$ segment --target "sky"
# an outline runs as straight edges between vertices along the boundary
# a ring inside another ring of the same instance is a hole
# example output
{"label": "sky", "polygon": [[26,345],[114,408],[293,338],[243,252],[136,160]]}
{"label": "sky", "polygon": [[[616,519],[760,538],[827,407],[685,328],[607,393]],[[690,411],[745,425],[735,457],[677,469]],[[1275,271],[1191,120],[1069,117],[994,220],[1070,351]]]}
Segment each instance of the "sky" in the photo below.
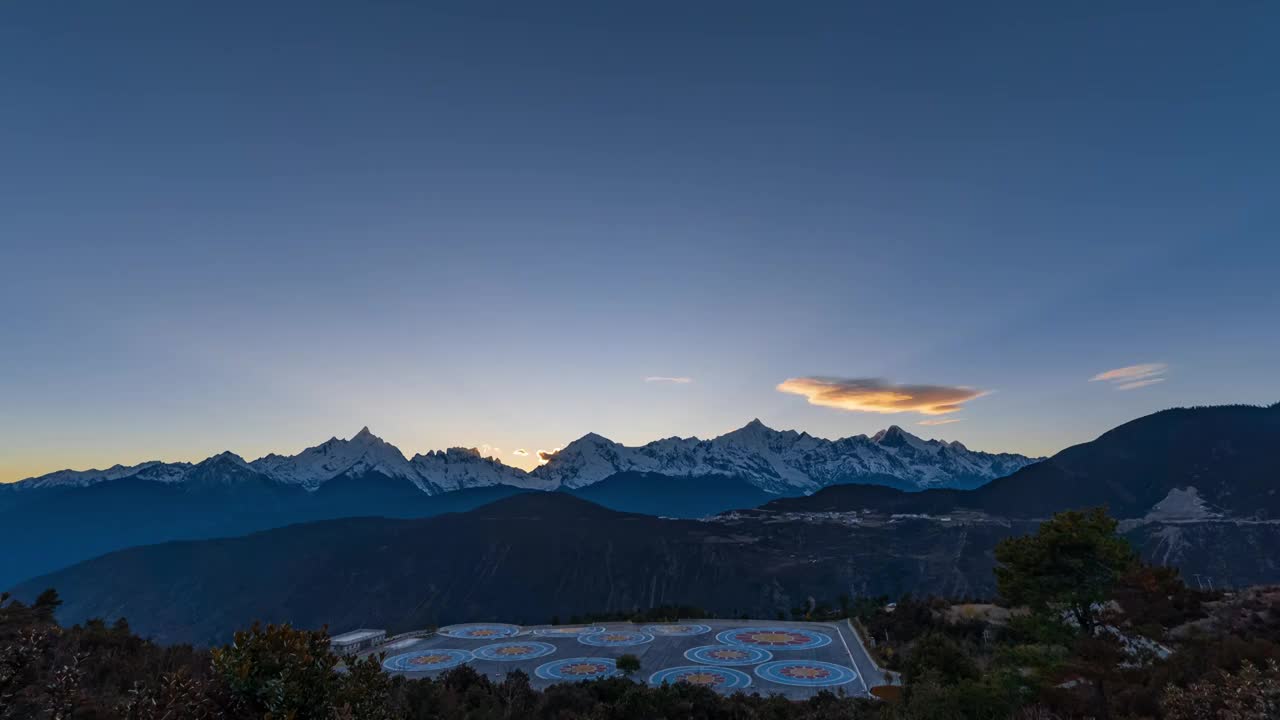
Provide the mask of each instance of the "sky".
{"label": "sky", "polygon": [[630,445],[672,435],[714,437],[754,419],[834,439],[894,425],[982,449],[1048,454],[1166,406],[1280,401],[1280,75],[1280,7],[1274,3],[727,3],[97,2],[14,0],[0,5],[0,480],[152,459],[194,461],[228,448],[250,459],[351,435],[365,425],[409,454],[452,446],[476,447],[519,466],[590,431]]}

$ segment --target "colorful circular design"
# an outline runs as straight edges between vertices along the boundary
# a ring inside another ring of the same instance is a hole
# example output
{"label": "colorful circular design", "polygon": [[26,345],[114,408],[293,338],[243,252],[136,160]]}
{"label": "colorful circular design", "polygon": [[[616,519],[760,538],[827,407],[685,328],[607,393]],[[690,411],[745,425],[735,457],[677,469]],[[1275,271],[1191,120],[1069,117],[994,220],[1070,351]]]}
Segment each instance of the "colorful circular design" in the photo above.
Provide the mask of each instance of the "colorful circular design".
{"label": "colorful circular design", "polygon": [[718,642],[731,645],[746,645],[770,648],[776,650],[806,650],[822,647],[831,643],[832,639],[828,635],[814,631],[785,628],[761,627],[748,627],[723,631],[715,637]]}
{"label": "colorful circular design", "polygon": [[578,641],[583,644],[598,647],[623,647],[636,646],[654,641],[654,636],[645,632],[631,631],[606,631],[601,633],[579,636]]}
{"label": "colorful circular design", "polygon": [[499,643],[483,646],[472,651],[475,659],[498,661],[520,661],[533,659],[552,654],[556,651],[556,646],[546,643],[533,641],[525,642],[516,641]]}
{"label": "colorful circular design", "polygon": [[474,640],[490,640],[514,637],[522,631],[518,626],[506,624],[486,624],[472,623],[447,626],[438,630],[437,634],[452,638]]}
{"label": "colorful circular design", "polygon": [[726,666],[751,665],[766,662],[772,659],[772,653],[762,648],[744,645],[709,645],[690,649],[684,653],[685,658],[693,662],[709,665]]}
{"label": "colorful circular design", "polygon": [[841,685],[851,682],[857,678],[857,674],[849,668],[837,664],[807,660],[787,660],[770,662],[755,668],[756,675],[761,678],[779,684],[808,687]]}
{"label": "colorful circular design", "polygon": [[644,631],[656,636],[679,637],[688,637],[701,635],[711,632],[712,628],[710,626],[702,624],[654,624],[643,627]]}
{"label": "colorful circular design", "polygon": [[619,675],[614,658],[580,657],[553,661],[540,665],[535,671],[535,675],[540,678],[550,680],[565,680],[569,681],[592,680]]}
{"label": "colorful circular design", "polygon": [[398,672],[425,672],[441,670],[451,668],[470,661],[474,658],[471,652],[464,650],[440,649],[434,648],[397,655],[386,659],[383,663],[384,670]]}
{"label": "colorful circular design", "polygon": [[557,627],[537,629],[533,631],[533,635],[548,637],[573,637],[604,632],[606,628],[599,626],[586,626],[582,627]]}
{"label": "colorful circular design", "polygon": [[752,682],[751,677],[743,672],[725,667],[703,666],[682,666],[662,670],[655,673],[649,678],[649,683],[656,686],[665,683],[685,683],[707,687],[720,691],[749,687]]}

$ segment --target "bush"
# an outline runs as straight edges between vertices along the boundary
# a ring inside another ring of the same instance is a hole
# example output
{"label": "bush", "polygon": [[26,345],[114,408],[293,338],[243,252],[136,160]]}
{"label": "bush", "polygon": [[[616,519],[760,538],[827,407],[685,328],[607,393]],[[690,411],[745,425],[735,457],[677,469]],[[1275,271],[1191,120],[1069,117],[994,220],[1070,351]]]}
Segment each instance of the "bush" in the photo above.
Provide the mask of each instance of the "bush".
{"label": "bush", "polygon": [[630,675],[641,670],[641,664],[639,658],[633,654],[624,654],[618,658],[616,663],[617,669],[626,675]]}

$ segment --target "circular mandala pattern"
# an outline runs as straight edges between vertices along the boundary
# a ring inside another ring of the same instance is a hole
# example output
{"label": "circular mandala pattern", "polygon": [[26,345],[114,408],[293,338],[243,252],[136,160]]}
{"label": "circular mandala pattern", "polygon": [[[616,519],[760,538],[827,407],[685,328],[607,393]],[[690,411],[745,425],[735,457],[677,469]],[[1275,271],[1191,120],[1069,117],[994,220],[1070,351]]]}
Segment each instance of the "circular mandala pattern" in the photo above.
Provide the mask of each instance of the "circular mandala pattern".
{"label": "circular mandala pattern", "polygon": [[716,637],[718,642],[731,645],[744,645],[764,647],[776,650],[806,650],[822,647],[831,643],[832,639],[828,635],[814,631],[785,628],[759,627],[755,628],[737,628],[721,632]]}
{"label": "circular mandala pattern", "polygon": [[686,637],[702,635],[711,632],[712,627],[702,624],[655,624],[646,626],[642,629],[646,632],[659,637]]}
{"label": "circular mandala pattern", "polygon": [[685,683],[709,687],[716,690],[728,690],[749,687],[752,681],[750,676],[743,672],[725,667],[703,666],[682,666],[662,670],[655,673],[649,678],[649,683],[656,686],[665,683]]}
{"label": "circular mandala pattern", "polygon": [[401,654],[386,659],[383,663],[384,670],[399,672],[424,672],[441,670],[451,668],[467,662],[473,659],[472,653],[465,650],[439,649],[433,648],[420,651]]}
{"label": "circular mandala pattern", "polygon": [[693,648],[684,653],[685,658],[691,661],[707,665],[727,666],[750,665],[766,662],[772,659],[772,654],[768,651],[761,648],[743,645],[712,645]]}
{"label": "circular mandala pattern", "polygon": [[849,683],[857,678],[857,674],[851,669],[841,665],[817,661],[803,660],[787,660],[767,663],[755,668],[756,675],[765,680],[784,685],[813,687],[818,686],[834,686]]}
{"label": "circular mandala pattern", "polygon": [[576,637],[604,632],[606,628],[599,626],[587,626],[583,627],[557,627],[537,629],[533,631],[533,635],[548,637]]}
{"label": "circular mandala pattern", "polygon": [[474,640],[490,640],[514,637],[519,634],[521,630],[518,626],[506,624],[486,624],[472,623],[447,626],[438,630],[437,634],[452,638]]}
{"label": "circular mandala pattern", "polygon": [[540,678],[550,680],[565,680],[570,681],[591,680],[614,676],[619,674],[614,660],[610,658],[587,657],[556,660],[539,666],[535,671],[535,675]]}
{"label": "circular mandala pattern", "polygon": [[623,647],[636,646],[654,641],[654,636],[645,632],[631,631],[607,631],[599,633],[579,636],[578,641],[583,644],[598,647]]}
{"label": "circular mandala pattern", "polygon": [[516,642],[499,643],[483,646],[474,650],[473,654],[476,659],[498,661],[518,661],[529,660],[550,655],[556,651],[556,647],[548,643],[532,641],[528,642]]}

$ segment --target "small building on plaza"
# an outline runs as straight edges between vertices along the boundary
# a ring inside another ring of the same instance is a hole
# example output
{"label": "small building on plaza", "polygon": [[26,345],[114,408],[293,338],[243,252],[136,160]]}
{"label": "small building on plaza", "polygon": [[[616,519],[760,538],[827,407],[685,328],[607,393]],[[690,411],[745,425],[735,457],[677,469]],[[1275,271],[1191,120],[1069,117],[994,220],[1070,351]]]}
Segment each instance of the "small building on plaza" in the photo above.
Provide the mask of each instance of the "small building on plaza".
{"label": "small building on plaza", "polygon": [[330,646],[333,651],[340,655],[350,655],[366,650],[382,642],[386,637],[386,631],[374,629],[357,629],[331,637]]}

